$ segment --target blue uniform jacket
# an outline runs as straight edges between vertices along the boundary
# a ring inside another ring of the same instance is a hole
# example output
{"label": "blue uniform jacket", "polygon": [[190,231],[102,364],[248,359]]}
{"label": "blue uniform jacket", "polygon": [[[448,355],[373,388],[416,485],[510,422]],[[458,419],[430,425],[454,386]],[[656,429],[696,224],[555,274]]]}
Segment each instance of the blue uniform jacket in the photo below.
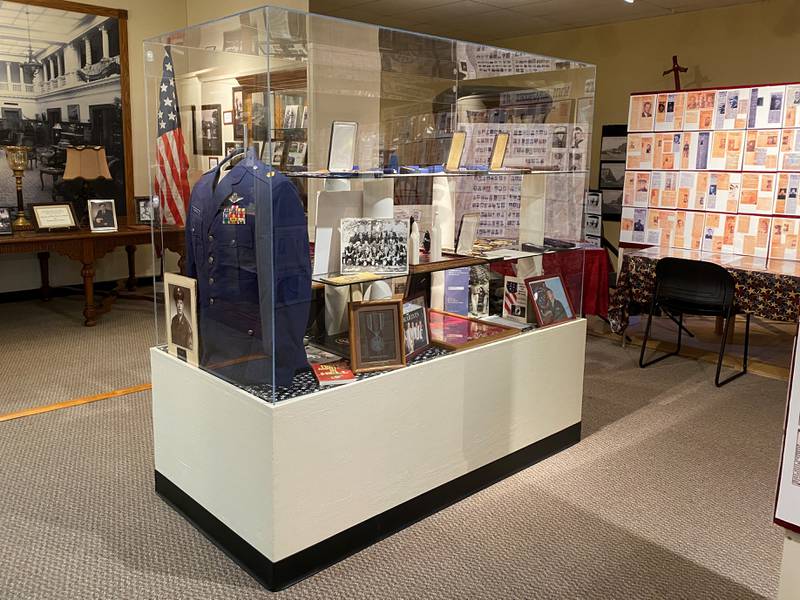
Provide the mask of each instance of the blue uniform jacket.
{"label": "blue uniform jacket", "polygon": [[296,371],[308,367],[303,341],[308,319],[311,296],[311,270],[306,219],[297,191],[288,178],[261,162],[242,160],[218,182],[220,166],[205,173],[193,188],[186,223],[186,275],[198,279],[198,307],[200,362],[203,367],[234,383],[290,385]]}

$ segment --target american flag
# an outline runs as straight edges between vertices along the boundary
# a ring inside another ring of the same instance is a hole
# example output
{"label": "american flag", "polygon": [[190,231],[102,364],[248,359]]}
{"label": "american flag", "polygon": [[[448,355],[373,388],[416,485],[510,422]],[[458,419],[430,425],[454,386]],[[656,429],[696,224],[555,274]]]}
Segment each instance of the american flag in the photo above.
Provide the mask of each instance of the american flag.
{"label": "american flag", "polygon": [[186,209],[189,200],[188,159],[185,152],[177,95],[174,82],[174,68],[169,47],[166,47],[164,56],[162,74],[159,91],[159,107],[157,115],[158,134],[157,145],[158,170],[154,182],[155,193],[160,200],[162,218],[164,223],[184,226]]}

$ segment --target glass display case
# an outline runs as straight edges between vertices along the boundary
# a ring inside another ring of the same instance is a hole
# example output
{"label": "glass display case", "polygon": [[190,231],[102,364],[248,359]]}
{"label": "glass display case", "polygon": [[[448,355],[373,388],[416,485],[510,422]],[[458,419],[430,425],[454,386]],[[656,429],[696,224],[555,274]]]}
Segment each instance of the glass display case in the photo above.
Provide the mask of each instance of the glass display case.
{"label": "glass display case", "polygon": [[446,332],[448,314],[456,331],[472,320],[514,330],[519,335],[581,315],[583,276],[582,230],[591,146],[595,69],[592,65],[265,6],[151,39],[144,43],[153,233],[159,237],[168,229],[185,228],[187,249],[180,262],[183,278],[168,274],[156,283],[158,344],[182,359],[271,403],[320,390],[323,375],[349,381],[460,351],[458,343],[443,343],[430,329],[430,308]]}

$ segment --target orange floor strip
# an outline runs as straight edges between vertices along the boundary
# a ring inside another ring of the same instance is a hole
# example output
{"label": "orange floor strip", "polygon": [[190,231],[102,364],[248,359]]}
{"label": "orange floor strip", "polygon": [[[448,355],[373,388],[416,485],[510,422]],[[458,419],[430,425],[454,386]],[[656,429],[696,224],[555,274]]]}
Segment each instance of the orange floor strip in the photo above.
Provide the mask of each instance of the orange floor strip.
{"label": "orange floor strip", "polygon": [[8,421],[24,417],[36,415],[58,410],[118,397],[150,390],[153,386],[148,383],[121,389],[101,394],[91,396],[87,396],[58,403],[51,404],[11,413],[0,415],[0,422]]}

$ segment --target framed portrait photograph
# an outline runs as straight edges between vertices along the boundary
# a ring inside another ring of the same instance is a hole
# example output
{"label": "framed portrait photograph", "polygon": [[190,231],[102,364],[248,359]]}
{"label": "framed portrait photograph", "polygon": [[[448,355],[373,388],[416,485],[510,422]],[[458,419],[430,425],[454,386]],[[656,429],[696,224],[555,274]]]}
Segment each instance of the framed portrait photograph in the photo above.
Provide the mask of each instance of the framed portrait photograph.
{"label": "framed portrait photograph", "polygon": [[356,122],[333,121],[331,129],[331,136],[329,149],[328,170],[332,172],[347,172],[354,170],[355,158],[356,140],[358,125]]}
{"label": "framed portrait photograph", "polygon": [[529,278],[525,280],[529,300],[532,306],[535,319],[538,326],[552,325],[573,319],[576,315],[564,283],[560,275],[554,276],[545,276]]}
{"label": "framed portrait photograph", "polygon": [[13,233],[12,228],[11,221],[11,217],[9,208],[5,207],[0,207],[0,235],[9,235]]}
{"label": "framed portrait photograph", "polygon": [[403,310],[402,301],[398,299],[366,302],[350,302],[349,307],[351,367],[354,373],[360,373],[401,368],[406,365],[406,357],[403,339]]}
{"label": "framed portrait photograph", "polygon": [[68,121],[71,123],[80,123],[80,104],[67,104]]}
{"label": "framed portrait photograph", "polygon": [[115,208],[115,201],[112,199],[88,199],[88,212],[90,224],[90,228],[92,232],[112,232],[118,230]]}
{"label": "framed portrait photograph", "polygon": [[426,304],[424,294],[420,296],[406,300],[403,305],[403,327],[406,361],[422,353],[431,346],[430,331],[427,315]]}
{"label": "framed portrait photograph", "polygon": [[238,147],[242,146],[236,142],[225,142],[224,145],[224,152],[225,156],[227,156],[234,150]]}
{"label": "framed portrait photograph", "polygon": [[474,244],[477,238],[478,230],[480,223],[480,213],[475,212],[473,213],[466,213],[462,215],[456,240],[456,254],[465,255],[472,255]]}
{"label": "framed portrait photograph", "polygon": [[193,365],[198,366],[198,351],[197,302],[197,293],[196,280],[191,278],[172,273],[164,273],[164,282],[166,321],[166,328],[168,352]]}
{"label": "framed portrait photograph", "polygon": [[600,187],[608,189],[615,189],[622,190],[624,187],[624,181],[626,165],[620,162],[600,162]]}
{"label": "framed portrait photograph", "polygon": [[340,270],[342,274],[362,273],[389,274],[404,275],[408,273],[408,251],[409,221],[405,219],[343,218],[340,222],[341,239],[340,246]]}
{"label": "framed portrait photograph", "polygon": [[436,345],[451,350],[460,350],[474,347],[497,341],[504,338],[519,334],[520,330],[515,328],[490,323],[449,312],[430,309],[428,313],[431,342]]}
{"label": "framed portrait photograph", "polygon": [[71,203],[64,202],[60,203],[51,203],[39,203],[31,205],[34,224],[36,231],[45,231],[70,230],[78,228],[77,221]]}
{"label": "framed portrait photograph", "polygon": [[153,205],[152,199],[148,197],[136,198],[137,208],[137,222],[140,224],[148,224],[157,223],[161,220],[158,217],[158,211],[157,207]]}
{"label": "framed portrait photograph", "polygon": [[222,133],[221,129],[222,125],[221,104],[209,104],[201,106],[201,131],[202,155],[215,155],[217,156],[222,154]]}
{"label": "framed portrait photograph", "polygon": [[233,124],[233,111],[223,111],[223,124],[225,125],[229,125]]}
{"label": "framed portrait photograph", "polygon": [[592,214],[586,214],[585,216],[584,231],[585,235],[592,236],[602,236],[602,218],[600,215]]}

